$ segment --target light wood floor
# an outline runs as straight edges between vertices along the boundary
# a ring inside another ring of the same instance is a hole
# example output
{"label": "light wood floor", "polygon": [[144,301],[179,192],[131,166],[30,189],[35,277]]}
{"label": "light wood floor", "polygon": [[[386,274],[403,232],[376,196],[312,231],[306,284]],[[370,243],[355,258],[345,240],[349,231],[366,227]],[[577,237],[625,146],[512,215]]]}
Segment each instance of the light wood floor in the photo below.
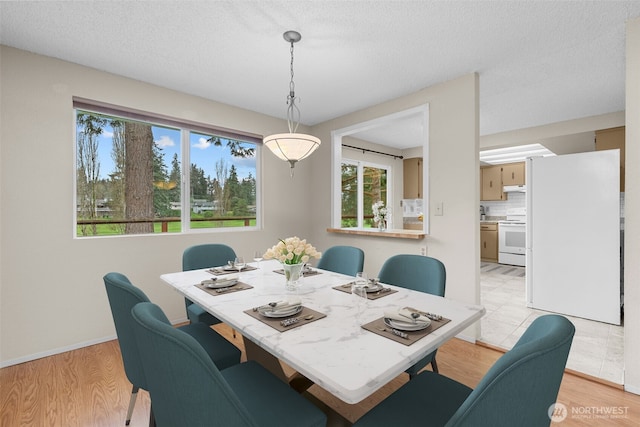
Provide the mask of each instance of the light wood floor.
{"label": "light wood floor", "polygon": [[[125,377],[117,341],[112,341],[18,365],[0,369],[0,427],[28,426],[93,427],[123,426],[132,384]],[[562,427],[581,426],[640,426],[640,396],[624,392],[620,388],[604,385],[569,373],[564,376],[558,400],[568,407],[569,415],[565,421],[555,424]],[[454,339],[444,345],[438,352],[438,362],[441,373],[473,387],[502,353],[493,349]],[[390,393],[409,380],[406,375],[402,374],[381,390],[357,405],[345,404],[315,385],[308,392],[325,403],[351,422],[356,420]],[[141,389],[131,423],[132,427],[148,426],[149,400],[148,393]],[[215,325],[216,329],[242,348],[242,343],[239,333],[235,340],[231,335],[231,330],[223,325]],[[603,412],[614,410],[619,413],[617,418],[602,416]],[[522,391],[526,394],[526,384]]]}

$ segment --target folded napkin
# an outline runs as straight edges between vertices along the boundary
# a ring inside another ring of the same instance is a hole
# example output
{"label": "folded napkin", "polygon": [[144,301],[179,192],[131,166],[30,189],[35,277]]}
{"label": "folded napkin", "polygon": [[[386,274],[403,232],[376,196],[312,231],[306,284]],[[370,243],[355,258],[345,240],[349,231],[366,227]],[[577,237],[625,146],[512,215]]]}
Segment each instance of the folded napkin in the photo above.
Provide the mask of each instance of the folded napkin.
{"label": "folded napkin", "polygon": [[301,299],[297,297],[291,297],[286,300],[282,300],[275,303],[271,303],[267,305],[260,307],[266,309],[271,309],[271,311],[281,311],[290,310],[293,308],[301,305]]}
{"label": "folded napkin", "polygon": [[[428,324],[427,325],[431,323],[431,320],[427,317],[421,314],[416,313],[406,308],[401,308],[397,309],[388,310],[384,312],[384,317],[390,319],[407,323],[416,323],[420,322]],[[414,315],[418,314],[415,318],[411,316]]]}
{"label": "folded napkin", "polygon": [[223,286],[227,284],[230,285],[235,282],[239,281],[239,275],[228,275],[230,276],[226,276],[223,278],[219,278],[215,277],[208,279],[202,281],[201,284],[206,286],[210,285]]}
{"label": "folded napkin", "polygon": [[220,284],[225,282],[238,281],[240,277],[240,276],[236,274],[234,275],[228,275],[222,278],[215,278],[217,283]]}

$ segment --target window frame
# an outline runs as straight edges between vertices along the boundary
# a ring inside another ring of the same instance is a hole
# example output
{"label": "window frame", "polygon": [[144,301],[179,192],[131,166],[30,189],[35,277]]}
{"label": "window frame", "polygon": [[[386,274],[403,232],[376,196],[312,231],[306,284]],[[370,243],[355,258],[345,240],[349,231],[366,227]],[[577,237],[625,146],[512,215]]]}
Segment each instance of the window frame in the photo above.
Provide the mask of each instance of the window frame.
{"label": "window frame", "polygon": [[[361,160],[354,159],[343,156],[341,160],[341,168],[344,164],[356,166],[357,174],[357,225],[354,227],[342,227],[342,220],[340,217],[340,228],[364,228],[364,168],[373,168],[385,170],[387,179],[386,184],[386,195],[385,206],[393,206],[393,184],[392,180],[393,172],[393,165],[382,164]],[[391,221],[393,221],[393,217],[390,217]]]}
{"label": "window frame", "polygon": [[[186,234],[238,232],[259,230],[263,228],[262,183],[262,136],[248,132],[235,130],[222,127],[135,109],[73,96],[73,127],[74,131],[73,144],[73,239],[110,238],[117,238],[139,236],[173,235]],[[78,153],[77,113],[79,110],[97,114],[147,123],[152,126],[175,128],[180,134],[180,169],[181,181],[180,185],[181,227],[179,232],[161,232],[134,234],[96,235],[83,236],[78,233],[78,213],[77,209],[78,197],[77,167]],[[231,227],[191,228],[191,202],[190,197],[191,149],[189,136],[191,132],[220,137],[227,139],[234,139],[249,143],[255,144],[255,174],[254,178],[256,182],[255,195],[256,210],[255,215],[255,225]]]}

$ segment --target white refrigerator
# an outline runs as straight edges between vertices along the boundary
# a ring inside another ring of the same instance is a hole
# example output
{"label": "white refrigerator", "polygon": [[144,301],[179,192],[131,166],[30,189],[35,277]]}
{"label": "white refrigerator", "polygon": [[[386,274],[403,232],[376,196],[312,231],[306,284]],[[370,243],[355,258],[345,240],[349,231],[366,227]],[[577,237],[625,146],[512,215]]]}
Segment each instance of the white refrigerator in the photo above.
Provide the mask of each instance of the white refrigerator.
{"label": "white refrigerator", "polygon": [[527,307],[620,325],[620,235],[619,150],[606,150],[559,156],[530,158],[526,160],[527,184],[526,291]]}

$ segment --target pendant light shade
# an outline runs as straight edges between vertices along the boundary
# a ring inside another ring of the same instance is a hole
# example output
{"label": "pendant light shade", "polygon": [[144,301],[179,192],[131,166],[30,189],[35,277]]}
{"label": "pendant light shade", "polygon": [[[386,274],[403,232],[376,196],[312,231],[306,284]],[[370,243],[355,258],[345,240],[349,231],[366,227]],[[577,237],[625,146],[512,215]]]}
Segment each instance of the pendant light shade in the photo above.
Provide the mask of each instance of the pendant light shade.
{"label": "pendant light shade", "polygon": [[309,135],[300,133],[296,133],[300,118],[300,112],[296,104],[295,87],[293,79],[293,59],[294,43],[301,41],[301,35],[295,31],[288,31],[283,34],[284,40],[290,43],[291,61],[290,69],[291,73],[290,88],[287,100],[288,107],[287,112],[287,118],[289,133],[276,134],[268,136],[263,139],[264,144],[279,158],[290,163],[292,177],[295,163],[306,158],[311,154],[320,146],[321,142],[319,138]]}
{"label": "pendant light shade", "polygon": [[282,134],[276,134],[265,137],[263,141],[266,146],[279,158],[290,163],[292,169],[296,162],[304,159],[314,152],[320,145],[321,141],[316,137],[310,135],[297,133],[284,133]]}

